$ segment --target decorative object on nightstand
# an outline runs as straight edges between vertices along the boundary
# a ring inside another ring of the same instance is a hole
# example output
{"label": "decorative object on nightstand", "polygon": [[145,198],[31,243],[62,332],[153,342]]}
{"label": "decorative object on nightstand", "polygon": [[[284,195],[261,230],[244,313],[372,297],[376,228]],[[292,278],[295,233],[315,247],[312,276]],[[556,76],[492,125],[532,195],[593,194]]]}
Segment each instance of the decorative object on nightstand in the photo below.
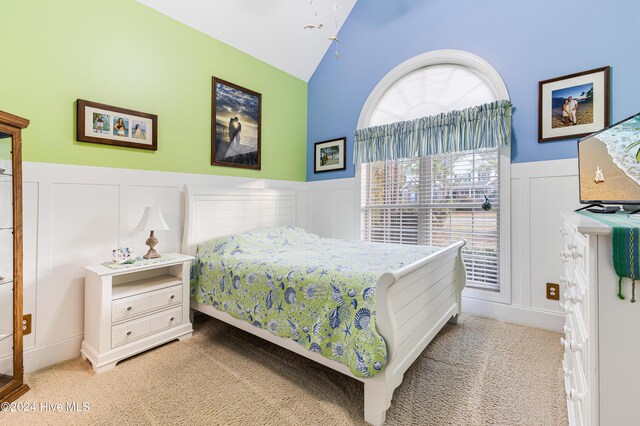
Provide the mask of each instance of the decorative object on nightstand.
{"label": "decorative object on nightstand", "polygon": [[84,339],[81,349],[81,355],[92,363],[94,370],[99,373],[111,369],[121,360],[173,340],[190,338],[192,334],[192,326],[189,319],[190,307],[189,289],[190,265],[194,257],[180,254],[167,254],[160,259],[137,262],[130,265],[118,265],[114,267],[105,265],[85,266],[85,322]]}
{"label": "decorative object on nightstand", "polygon": [[136,229],[136,231],[150,231],[150,235],[146,242],[149,247],[148,252],[142,257],[145,259],[153,259],[161,257],[154,248],[158,243],[158,239],[155,237],[154,232],[160,230],[170,230],[159,208],[155,207],[146,207],[141,220]]}
{"label": "decorative object on nightstand", "polygon": [[23,313],[23,223],[22,180],[22,132],[29,124],[29,120],[0,111],[0,258],[0,351],[4,360],[0,365],[0,403],[13,402],[30,389],[23,381],[23,334],[23,322],[26,318]]}
{"label": "decorative object on nightstand", "polygon": [[113,250],[112,254],[113,256],[113,263],[120,264],[130,264],[136,262],[133,256],[134,252],[134,248],[126,245],[122,245],[117,249]]}

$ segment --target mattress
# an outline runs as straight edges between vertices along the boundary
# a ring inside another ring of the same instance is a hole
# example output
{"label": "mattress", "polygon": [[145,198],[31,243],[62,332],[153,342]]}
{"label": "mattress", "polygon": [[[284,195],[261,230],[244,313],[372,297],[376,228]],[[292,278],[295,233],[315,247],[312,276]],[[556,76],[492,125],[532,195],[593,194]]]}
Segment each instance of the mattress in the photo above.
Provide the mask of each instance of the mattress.
{"label": "mattress", "polygon": [[438,251],[437,247],[371,243],[323,238],[299,228],[291,227],[276,227],[216,238],[199,245],[191,273],[191,294],[198,302],[209,305],[283,338],[289,338],[308,349],[347,366],[356,377],[371,377],[381,372],[387,361],[387,346],[375,327],[376,289],[377,281],[384,272],[395,270]]}

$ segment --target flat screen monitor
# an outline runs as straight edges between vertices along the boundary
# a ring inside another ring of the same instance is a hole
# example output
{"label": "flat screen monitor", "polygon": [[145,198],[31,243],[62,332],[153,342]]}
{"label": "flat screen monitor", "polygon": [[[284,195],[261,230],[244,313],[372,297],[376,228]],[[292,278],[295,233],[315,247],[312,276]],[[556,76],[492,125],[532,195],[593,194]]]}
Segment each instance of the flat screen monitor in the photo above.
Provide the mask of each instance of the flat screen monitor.
{"label": "flat screen monitor", "polygon": [[611,126],[604,130],[584,138],[578,141],[580,199],[582,204],[640,204],[640,113]]}

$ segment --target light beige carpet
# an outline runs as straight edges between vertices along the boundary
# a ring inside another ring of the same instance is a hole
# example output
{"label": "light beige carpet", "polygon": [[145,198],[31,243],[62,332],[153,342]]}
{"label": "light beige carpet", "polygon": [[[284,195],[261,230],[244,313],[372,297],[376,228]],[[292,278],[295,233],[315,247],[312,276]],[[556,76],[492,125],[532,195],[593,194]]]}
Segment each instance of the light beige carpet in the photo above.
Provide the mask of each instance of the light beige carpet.
{"label": "light beige carpet", "polygon": [[[196,320],[194,338],[184,342],[174,342],[122,362],[111,371],[98,375],[92,371],[88,362],[77,359],[27,375],[27,381],[33,390],[20,399],[20,403],[36,403],[36,412],[0,413],[0,423],[4,425],[356,425],[363,424],[363,384],[341,375],[297,355],[213,319],[202,318]],[[457,326],[447,325],[407,373],[401,386],[396,390],[391,408],[387,413],[387,425],[566,425],[566,411],[561,369],[561,351],[557,334],[470,316],[462,316]],[[89,403],[89,412],[64,412],[65,402]],[[63,412],[42,412],[40,403],[62,403]]]}

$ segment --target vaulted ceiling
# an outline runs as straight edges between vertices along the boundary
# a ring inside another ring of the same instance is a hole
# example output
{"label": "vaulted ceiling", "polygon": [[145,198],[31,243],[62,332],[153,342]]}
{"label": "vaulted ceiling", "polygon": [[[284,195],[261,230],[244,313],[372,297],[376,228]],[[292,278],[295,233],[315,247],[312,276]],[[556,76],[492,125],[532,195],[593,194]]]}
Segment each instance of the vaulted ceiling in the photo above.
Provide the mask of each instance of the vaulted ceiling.
{"label": "vaulted ceiling", "polygon": [[[251,55],[305,81],[310,79],[331,43],[328,37],[335,35],[343,24],[357,0],[338,0],[336,13],[338,30],[334,18],[334,0],[143,0],[138,1],[166,15]],[[322,22],[325,27],[321,30],[305,30],[304,27],[309,24],[317,25]]]}

